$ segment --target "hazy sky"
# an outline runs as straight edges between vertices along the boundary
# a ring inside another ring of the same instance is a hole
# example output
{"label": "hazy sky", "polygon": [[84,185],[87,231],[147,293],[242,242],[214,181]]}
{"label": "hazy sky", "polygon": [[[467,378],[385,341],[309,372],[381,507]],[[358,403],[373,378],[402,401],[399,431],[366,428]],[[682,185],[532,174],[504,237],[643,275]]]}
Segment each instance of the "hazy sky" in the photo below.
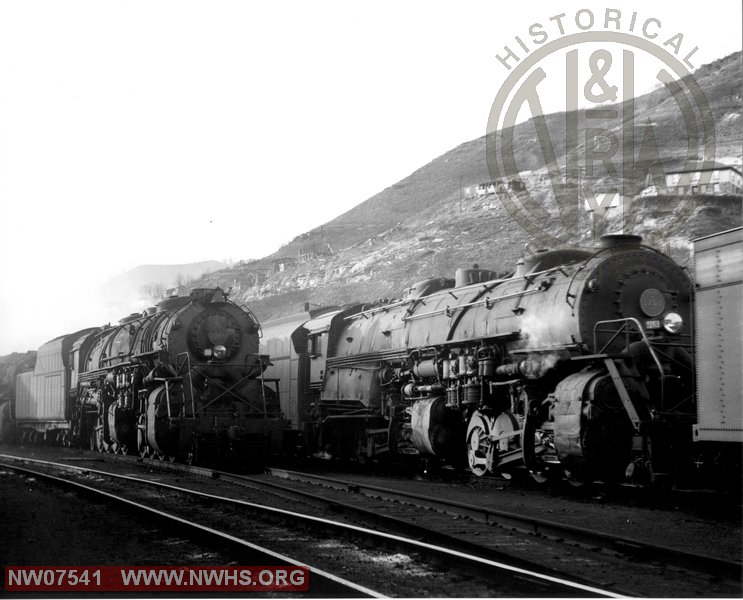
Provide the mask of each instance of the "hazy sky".
{"label": "hazy sky", "polygon": [[[276,250],[281,243],[342,213],[460,143],[484,135],[491,102],[508,73],[496,57],[534,22],[547,23],[550,16],[588,6],[600,15],[610,4],[563,2],[472,2],[160,1],[4,1],[0,3],[0,353],[36,347],[41,341],[97,321],[96,284],[135,265],[259,257]],[[715,10],[683,8],[678,2],[617,2],[623,13],[658,18],[665,33],[684,33],[684,48],[700,47],[693,57],[697,66],[741,49],[741,3],[737,0],[715,3]]]}

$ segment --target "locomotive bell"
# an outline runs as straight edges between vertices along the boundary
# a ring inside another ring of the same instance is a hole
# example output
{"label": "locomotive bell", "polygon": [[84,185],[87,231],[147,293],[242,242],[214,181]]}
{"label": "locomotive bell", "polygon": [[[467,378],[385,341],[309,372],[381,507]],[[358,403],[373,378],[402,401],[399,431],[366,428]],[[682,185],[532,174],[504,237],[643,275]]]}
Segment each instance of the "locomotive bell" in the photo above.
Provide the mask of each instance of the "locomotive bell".
{"label": "locomotive bell", "polygon": [[474,284],[493,280],[497,279],[497,273],[498,272],[486,269],[481,269],[475,265],[473,268],[460,268],[455,271],[455,288],[463,287]]}

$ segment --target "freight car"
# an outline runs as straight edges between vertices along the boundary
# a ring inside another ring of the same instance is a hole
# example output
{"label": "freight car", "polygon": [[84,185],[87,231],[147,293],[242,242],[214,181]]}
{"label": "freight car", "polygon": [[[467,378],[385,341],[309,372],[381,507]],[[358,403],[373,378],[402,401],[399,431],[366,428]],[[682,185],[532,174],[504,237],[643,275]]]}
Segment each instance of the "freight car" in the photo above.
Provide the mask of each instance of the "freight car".
{"label": "freight car", "polygon": [[155,307],[123,319],[118,325],[87,329],[56,338],[39,348],[34,370],[18,375],[15,398],[15,423],[22,441],[54,440],[66,444],[86,445],[98,451],[127,453],[133,451],[162,460],[181,458],[190,463],[226,459],[239,462],[264,461],[270,451],[271,433],[287,428],[280,414],[277,382],[263,376],[269,358],[258,354],[259,324],[250,311],[229,301],[222,289],[194,289],[189,296],[167,297]]}
{"label": "freight car", "polygon": [[735,467],[732,473],[740,486],[741,449],[743,442],[743,227],[693,240],[693,262],[696,284],[694,312],[696,363],[697,419],[693,429],[697,463],[716,465],[717,469],[724,467]]}
{"label": "freight car", "polygon": [[17,375],[34,368],[36,357],[36,351],[29,351],[25,353],[13,353],[0,358],[0,442],[10,441],[14,429],[15,417],[15,406],[14,401]]}
{"label": "freight car", "polygon": [[[429,279],[409,287],[400,301],[362,309],[337,310],[300,321],[290,336],[297,367],[304,362],[315,375],[303,381],[298,367],[296,390],[303,398],[298,415],[301,430],[314,433],[315,450],[328,455],[366,459],[410,455],[456,464],[465,462],[477,476],[523,464],[540,483],[558,474],[577,484],[588,478],[650,480],[669,479],[692,460],[692,427],[696,420],[693,381],[693,354],[691,312],[692,282],[686,271],[657,250],[642,245],[640,237],[616,235],[602,237],[602,246],[594,251],[569,249],[541,252],[521,262],[509,277],[497,279],[492,271],[460,268],[454,279]],[[275,339],[274,331],[267,325],[265,342]]]}

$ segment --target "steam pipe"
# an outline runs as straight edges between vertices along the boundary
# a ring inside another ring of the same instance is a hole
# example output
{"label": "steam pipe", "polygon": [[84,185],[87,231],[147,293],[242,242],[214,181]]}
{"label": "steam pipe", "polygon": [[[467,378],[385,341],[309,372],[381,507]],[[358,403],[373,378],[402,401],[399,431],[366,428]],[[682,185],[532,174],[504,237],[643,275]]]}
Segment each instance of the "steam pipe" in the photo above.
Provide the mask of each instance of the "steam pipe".
{"label": "steam pipe", "polygon": [[529,358],[516,362],[504,364],[495,368],[495,379],[512,379],[516,377],[524,377],[528,379],[537,379],[543,376],[548,372],[557,367],[564,359],[555,357],[552,355],[541,358]]}

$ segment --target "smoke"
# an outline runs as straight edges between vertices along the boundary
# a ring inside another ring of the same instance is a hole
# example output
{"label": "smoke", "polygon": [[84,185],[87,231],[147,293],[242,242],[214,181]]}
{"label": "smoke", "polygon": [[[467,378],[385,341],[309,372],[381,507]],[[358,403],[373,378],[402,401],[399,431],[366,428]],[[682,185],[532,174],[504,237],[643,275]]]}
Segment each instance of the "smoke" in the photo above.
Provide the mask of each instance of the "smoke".
{"label": "smoke", "polygon": [[[72,333],[84,328],[100,326],[112,319],[112,315],[93,286],[86,286],[83,281],[77,289],[64,289],[58,288],[47,293],[19,294],[0,299],[0,356],[15,351],[36,350],[42,344],[61,335]],[[125,315],[116,315],[118,320]]]}
{"label": "smoke", "polygon": [[567,353],[549,352],[544,354],[530,353],[527,358],[521,364],[521,371],[528,379],[537,379],[542,377],[557,366],[559,362],[567,357]]}
{"label": "smoke", "polygon": [[[520,324],[521,340],[518,342],[517,349],[544,348],[548,348],[562,342],[556,339],[554,328],[554,321],[558,316],[552,314],[553,310],[549,307],[543,307],[542,312],[527,312],[521,319]],[[560,315],[559,318],[564,318],[564,315]]]}
{"label": "smoke", "polygon": [[43,344],[59,336],[72,333],[90,327],[100,327],[108,323],[115,324],[131,313],[139,313],[153,304],[153,299],[139,295],[113,300],[102,294],[97,286],[88,284],[82,279],[78,286],[57,286],[51,289],[44,288],[33,293],[8,295],[0,298],[0,355],[37,349]]}

